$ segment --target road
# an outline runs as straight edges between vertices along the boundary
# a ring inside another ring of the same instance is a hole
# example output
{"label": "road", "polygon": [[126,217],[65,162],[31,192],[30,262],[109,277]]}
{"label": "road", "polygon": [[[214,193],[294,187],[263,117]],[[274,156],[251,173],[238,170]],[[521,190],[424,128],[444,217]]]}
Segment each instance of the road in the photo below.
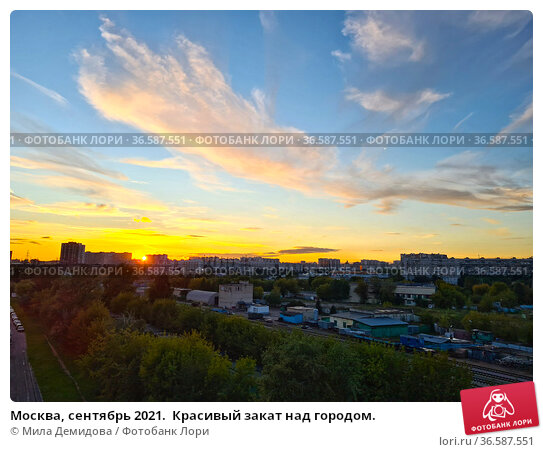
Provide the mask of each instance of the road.
{"label": "road", "polygon": [[10,321],[10,394],[12,400],[16,402],[43,402],[40,390],[27,357],[27,353],[26,336],[24,332],[17,332],[12,322]]}

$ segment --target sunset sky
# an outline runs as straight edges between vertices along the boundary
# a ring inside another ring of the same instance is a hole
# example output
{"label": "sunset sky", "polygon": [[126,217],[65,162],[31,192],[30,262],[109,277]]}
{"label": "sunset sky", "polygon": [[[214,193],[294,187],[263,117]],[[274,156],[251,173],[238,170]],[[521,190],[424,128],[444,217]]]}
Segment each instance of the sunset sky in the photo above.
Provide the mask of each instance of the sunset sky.
{"label": "sunset sky", "polygon": [[[532,132],[532,16],[526,12],[346,12],[18,12],[11,15],[11,128],[13,132],[338,132]],[[84,243],[88,251],[132,252],[134,257],[164,252],[174,259],[201,254],[227,256],[263,255],[287,261],[315,261],[318,257],[395,260],[403,252],[439,252],[458,257],[527,257],[532,255],[532,148],[91,148],[15,148],[11,148],[11,249],[15,258],[59,259],[61,242],[72,240]]]}

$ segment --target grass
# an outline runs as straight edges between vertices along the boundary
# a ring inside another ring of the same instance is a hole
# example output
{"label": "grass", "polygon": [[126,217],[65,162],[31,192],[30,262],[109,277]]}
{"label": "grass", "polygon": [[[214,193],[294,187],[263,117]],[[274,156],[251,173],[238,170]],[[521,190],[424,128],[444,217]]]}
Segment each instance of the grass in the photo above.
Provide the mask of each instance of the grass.
{"label": "grass", "polygon": [[42,395],[44,401],[49,402],[69,402],[82,401],[78,393],[72,380],[63,371],[57,359],[52,352],[46,340],[40,325],[32,318],[25,313],[16,303],[11,303],[16,311],[19,318],[24,325],[27,344],[27,354]]}

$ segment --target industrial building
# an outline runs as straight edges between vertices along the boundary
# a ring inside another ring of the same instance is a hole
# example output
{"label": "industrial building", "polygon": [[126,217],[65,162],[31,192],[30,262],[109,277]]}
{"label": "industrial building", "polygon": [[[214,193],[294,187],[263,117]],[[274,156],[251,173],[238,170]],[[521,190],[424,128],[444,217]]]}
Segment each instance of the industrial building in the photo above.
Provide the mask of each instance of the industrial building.
{"label": "industrial building", "polygon": [[318,321],[318,309],[310,307],[298,306],[293,307],[289,307],[287,312],[291,312],[295,314],[301,313],[304,322],[317,323]]}
{"label": "industrial building", "polygon": [[187,293],[186,300],[187,302],[196,303],[201,304],[199,305],[218,306],[218,301],[219,295],[217,292],[198,290],[192,290]]}
{"label": "industrial building", "polygon": [[433,285],[397,285],[395,291],[395,295],[402,299],[405,306],[415,306],[417,301],[420,300],[429,301],[431,296],[435,294],[437,288]]}
{"label": "industrial building", "polygon": [[330,314],[329,320],[331,324],[333,324],[335,328],[350,328],[357,327],[357,322],[365,318],[371,317],[367,314],[358,313],[354,312],[340,312],[335,314]]}
{"label": "industrial building", "polygon": [[357,321],[357,327],[370,336],[379,338],[388,337],[397,337],[401,335],[406,335],[408,331],[408,323],[395,319],[383,317],[378,318],[364,318]]}
{"label": "industrial building", "polygon": [[245,281],[238,282],[240,283],[224,284],[219,286],[218,301],[218,306],[230,308],[236,307],[239,302],[244,302],[250,304],[253,302],[253,285]]}
{"label": "industrial building", "polygon": [[395,337],[408,334],[408,323],[401,320],[388,317],[373,317],[370,312],[366,313],[346,312],[339,313],[330,315],[330,323],[336,328],[341,329],[348,329],[359,330],[370,336],[379,338],[386,337]]}

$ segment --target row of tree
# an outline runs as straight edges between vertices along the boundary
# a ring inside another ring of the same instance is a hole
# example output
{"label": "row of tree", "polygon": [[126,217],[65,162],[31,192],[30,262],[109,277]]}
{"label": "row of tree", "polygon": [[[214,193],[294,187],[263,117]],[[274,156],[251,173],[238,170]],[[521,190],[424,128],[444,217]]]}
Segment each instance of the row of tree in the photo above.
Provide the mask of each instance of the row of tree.
{"label": "row of tree", "polygon": [[[240,317],[223,315],[207,310],[179,304],[171,299],[152,299],[135,296],[131,287],[112,277],[107,279],[79,278],[57,278],[45,282],[21,281],[15,289],[25,310],[43,324],[47,334],[53,336],[63,351],[79,358],[80,365],[96,384],[96,398],[102,400],[135,401],[145,400],[168,401],[256,400],[283,401],[369,401],[402,400],[435,401],[458,400],[459,390],[471,386],[471,375],[466,368],[453,365],[445,356],[408,355],[385,346],[317,338],[299,332],[287,333],[268,329]],[[153,327],[168,332],[169,337],[157,337],[149,332]],[[159,290],[165,282],[155,282],[154,287]]]}

